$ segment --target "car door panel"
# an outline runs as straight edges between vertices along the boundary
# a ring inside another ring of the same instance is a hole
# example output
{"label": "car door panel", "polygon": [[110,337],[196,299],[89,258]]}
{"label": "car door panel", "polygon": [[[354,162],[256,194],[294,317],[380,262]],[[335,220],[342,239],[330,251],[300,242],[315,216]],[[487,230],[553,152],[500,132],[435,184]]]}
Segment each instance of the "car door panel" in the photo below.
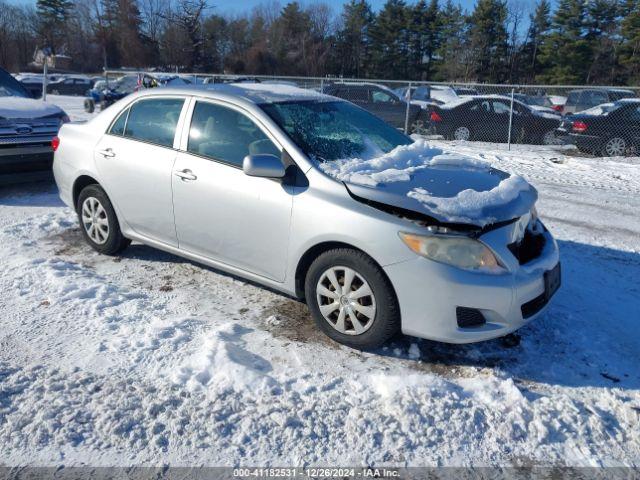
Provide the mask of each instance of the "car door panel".
{"label": "car door panel", "polygon": [[186,180],[176,175],[172,176],[176,228],[180,248],[199,255],[279,281],[284,280],[293,192],[292,188],[270,179],[248,176],[240,169],[208,159],[185,153],[179,153],[174,168],[175,172],[190,170],[197,180]]}
{"label": "car door panel", "polygon": [[[257,153],[279,153],[278,147],[259,128],[243,123],[247,130],[239,128],[237,122],[253,122],[244,112],[212,102],[196,102],[188,142],[188,152],[179,152],[172,174],[173,204],[179,247],[186,251],[281,282],[285,278],[291,212],[293,203],[294,188],[280,180],[247,176],[241,168],[243,155]],[[197,178],[185,179],[182,173],[187,171]]]}
{"label": "car door panel", "polygon": [[[94,156],[101,183],[128,225],[137,233],[148,238],[174,246],[178,245],[174,221],[171,184],[173,167],[176,157],[176,151],[173,146],[178,119],[173,117],[180,114],[184,98],[154,98],[135,102],[132,107],[121,114],[111,128],[110,133],[105,134],[97,144]],[[127,115],[125,131],[114,130],[123,115]],[[147,114],[150,124],[145,126],[142,109],[154,106]],[[148,139],[158,143],[140,140],[157,130],[163,131]],[[164,111],[166,115],[172,114],[172,118],[158,118]],[[140,112],[141,120],[137,123],[134,117]],[[157,102],[143,106],[143,102]]]}

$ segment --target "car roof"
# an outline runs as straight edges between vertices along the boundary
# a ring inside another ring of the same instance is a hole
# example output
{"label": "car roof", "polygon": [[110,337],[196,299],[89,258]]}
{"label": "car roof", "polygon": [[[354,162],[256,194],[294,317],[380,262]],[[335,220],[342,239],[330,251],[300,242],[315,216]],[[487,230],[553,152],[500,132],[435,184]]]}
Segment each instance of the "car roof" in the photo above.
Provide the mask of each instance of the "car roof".
{"label": "car roof", "polygon": [[608,88],[599,87],[595,88],[584,88],[571,90],[569,93],[579,92],[592,91],[614,92],[634,93],[634,91],[629,89],[619,88]]}
{"label": "car roof", "polygon": [[149,96],[173,94],[186,95],[195,95],[213,98],[230,98],[239,99],[247,103],[258,104],[306,100],[329,101],[341,101],[335,97],[312,90],[281,84],[247,83],[229,84],[206,84],[171,86],[142,90],[139,95]]}

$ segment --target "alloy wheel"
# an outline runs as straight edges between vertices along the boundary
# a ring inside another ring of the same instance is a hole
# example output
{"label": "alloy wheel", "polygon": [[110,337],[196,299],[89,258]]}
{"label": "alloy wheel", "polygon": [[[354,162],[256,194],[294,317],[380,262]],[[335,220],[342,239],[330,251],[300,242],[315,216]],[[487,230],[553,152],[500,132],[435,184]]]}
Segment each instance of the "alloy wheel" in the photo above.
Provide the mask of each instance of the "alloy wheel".
{"label": "alloy wheel", "polygon": [[616,137],[609,140],[605,145],[604,149],[606,154],[610,156],[623,156],[626,152],[626,141],[622,138]]}
{"label": "alloy wheel", "polygon": [[466,141],[470,139],[471,133],[468,127],[460,126],[462,127],[457,127],[454,132],[454,138],[455,140],[459,140]]}
{"label": "alloy wheel", "polygon": [[98,199],[94,197],[87,197],[84,201],[82,205],[81,215],[82,219],[82,225],[90,239],[97,244],[100,245],[104,244],[107,240],[109,235],[109,224],[106,211]]}
{"label": "alloy wheel", "polygon": [[360,335],[369,329],[373,324],[376,313],[376,302],[372,289],[366,280],[356,271],[351,268],[343,266],[336,266],[328,269],[321,275],[316,287],[316,296],[320,312],[324,318],[334,329],[343,334],[350,335]]}
{"label": "alloy wheel", "polygon": [[555,133],[552,129],[551,131],[546,132],[543,137],[542,143],[545,145],[555,145],[557,142],[556,138]]}

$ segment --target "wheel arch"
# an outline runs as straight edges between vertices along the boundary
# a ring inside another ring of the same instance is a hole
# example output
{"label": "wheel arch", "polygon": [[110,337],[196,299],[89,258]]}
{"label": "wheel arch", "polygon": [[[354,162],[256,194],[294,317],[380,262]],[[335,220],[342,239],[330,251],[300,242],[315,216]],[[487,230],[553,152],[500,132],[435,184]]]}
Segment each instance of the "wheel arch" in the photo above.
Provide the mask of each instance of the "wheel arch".
{"label": "wheel arch", "polygon": [[295,294],[298,299],[305,300],[305,282],[307,273],[313,261],[326,251],[342,248],[354,250],[362,253],[371,259],[379,268],[391,287],[394,296],[398,298],[393,285],[391,281],[382,267],[371,255],[362,249],[348,243],[339,241],[325,241],[312,246],[305,251],[298,261],[295,272]]}
{"label": "wheel arch", "polygon": [[99,185],[102,189],[103,188],[97,180],[93,177],[84,173],[83,175],[81,175],[74,181],[72,189],[72,197],[74,209],[77,209],[77,202],[81,191],[86,187],[93,184]]}

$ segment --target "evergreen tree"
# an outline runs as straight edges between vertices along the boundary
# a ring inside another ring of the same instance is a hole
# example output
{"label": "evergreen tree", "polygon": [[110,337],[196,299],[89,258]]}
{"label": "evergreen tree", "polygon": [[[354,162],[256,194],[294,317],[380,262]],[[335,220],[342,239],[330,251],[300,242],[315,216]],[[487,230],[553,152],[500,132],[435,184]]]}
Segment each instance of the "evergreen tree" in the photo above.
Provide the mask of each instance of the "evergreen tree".
{"label": "evergreen tree", "polygon": [[540,64],[538,57],[541,48],[549,32],[551,25],[550,14],[551,16],[551,6],[549,0],[541,0],[536,4],[534,12],[530,16],[530,25],[527,33],[527,37],[522,54],[524,62],[524,75],[528,82],[532,80],[541,73]]}
{"label": "evergreen tree", "polygon": [[508,38],[506,26],[507,14],[506,2],[499,0],[479,0],[470,18],[469,43],[473,57],[473,72],[476,80],[483,81],[500,82],[506,79],[508,69],[507,46]]}
{"label": "evergreen tree", "polygon": [[617,50],[619,39],[622,8],[617,0],[592,0],[588,6],[587,31],[586,37],[593,52],[590,67],[587,74],[586,82],[611,84],[616,82],[616,78],[619,74]]}
{"label": "evergreen tree", "polygon": [[408,77],[409,53],[408,10],[404,0],[387,0],[382,9],[377,16],[371,28],[371,43],[373,74],[378,77],[382,77],[391,79]]}
{"label": "evergreen tree", "polygon": [[275,56],[282,70],[282,74],[288,75],[297,73],[306,75],[310,74],[312,59],[310,55],[311,39],[311,20],[307,12],[302,9],[297,1],[289,2],[283,9],[279,17],[274,23],[273,28],[274,32],[273,45]]}
{"label": "evergreen tree", "polygon": [[624,71],[624,77],[629,84],[636,85],[640,82],[640,3],[636,0],[627,0],[623,7],[623,19],[621,23],[621,28],[622,44],[620,50],[620,62]]}
{"label": "evergreen tree", "polygon": [[426,0],[420,0],[410,11],[409,29],[410,41],[410,73],[409,78],[414,79],[429,79],[432,74],[433,61],[435,53],[439,46],[438,26],[439,18],[439,13],[438,0],[431,0],[428,4]]}
{"label": "evergreen tree", "polygon": [[551,32],[542,46],[539,59],[543,67],[543,72],[535,78],[543,83],[566,84],[577,84],[586,82],[593,52],[589,41],[586,37],[586,29],[587,9],[584,0],[560,0],[559,4],[553,17]]}
{"label": "evergreen tree", "polygon": [[38,33],[44,47],[48,47],[52,49],[53,53],[59,53],[63,45],[66,24],[73,4],[70,0],[37,0],[36,6],[36,10],[38,17]]}
{"label": "evergreen tree", "polygon": [[468,80],[469,72],[469,62],[470,52],[468,48],[468,37],[469,33],[467,19],[460,6],[456,4],[455,5],[452,0],[448,0],[440,13],[440,19],[438,25],[438,29],[439,47],[436,52],[435,58],[437,59],[436,74],[436,79],[443,81],[464,81]]}
{"label": "evergreen tree", "polygon": [[337,57],[333,62],[337,67],[339,74],[349,77],[361,77],[366,75],[370,52],[370,31],[374,16],[370,6],[366,0],[350,0],[350,2],[344,5],[341,17],[341,24],[336,35],[336,49]]}

